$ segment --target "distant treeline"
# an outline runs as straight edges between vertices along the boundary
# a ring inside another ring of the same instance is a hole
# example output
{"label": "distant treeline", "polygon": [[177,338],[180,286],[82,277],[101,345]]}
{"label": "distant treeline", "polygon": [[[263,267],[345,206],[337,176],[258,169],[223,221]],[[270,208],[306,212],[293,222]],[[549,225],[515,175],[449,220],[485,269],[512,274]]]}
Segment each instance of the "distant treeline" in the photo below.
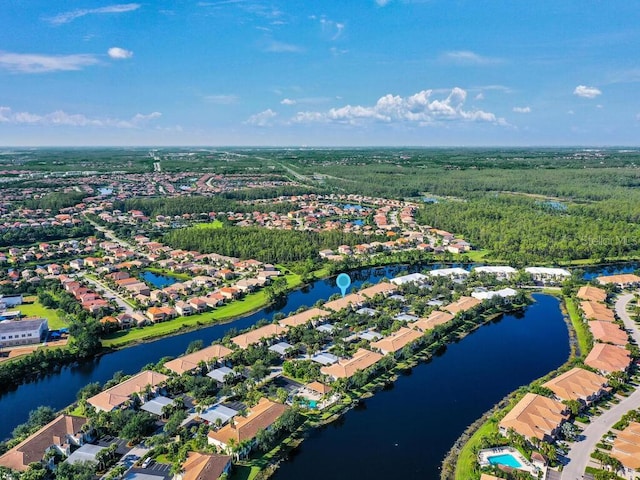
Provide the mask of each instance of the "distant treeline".
{"label": "distant treeline", "polygon": [[586,207],[572,205],[567,208],[553,209],[538,201],[528,198],[494,195],[465,201],[448,201],[425,205],[417,214],[418,222],[462,234],[474,244],[489,250],[493,256],[517,264],[536,262],[552,262],[582,259],[600,259],[634,255],[640,255],[640,227],[625,220],[638,214],[636,206],[626,203],[620,205],[624,213],[612,211],[613,203],[605,203],[600,207],[595,204]]}
{"label": "distant treeline", "polygon": [[50,210],[54,213],[58,213],[62,209],[74,206],[79,203],[81,203],[84,198],[88,196],[86,193],[78,192],[55,192],[44,195],[40,198],[34,198],[26,199],[20,202],[23,207],[34,210],[40,209],[45,210]]}
{"label": "distant treeline", "polygon": [[163,242],[175,248],[198,251],[202,253],[209,253],[213,252],[243,259],[253,258],[262,261],[271,263],[294,262],[309,259],[317,259],[319,250],[326,249],[334,249],[343,244],[352,245],[371,241],[371,238],[353,234],[347,234],[339,231],[321,232],[316,232],[281,230],[270,230],[262,228],[250,228],[228,227],[217,229],[191,227],[185,229],[175,230],[168,233],[163,237]]}
{"label": "distant treeline", "polygon": [[214,197],[190,196],[179,196],[181,197],[161,198],[135,198],[122,201],[114,202],[114,208],[122,211],[139,210],[152,217],[159,215],[170,216],[181,215],[185,213],[234,212],[244,213],[256,211],[265,212],[288,213],[292,208],[291,204],[284,203],[276,204],[251,205],[241,203],[237,201],[218,196]]}
{"label": "distant treeline", "polygon": [[0,230],[0,247],[9,247],[25,245],[41,242],[48,242],[72,238],[80,238],[94,235],[95,231],[92,225],[88,223],[83,223],[72,227],[60,226],[16,228],[8,230]]}

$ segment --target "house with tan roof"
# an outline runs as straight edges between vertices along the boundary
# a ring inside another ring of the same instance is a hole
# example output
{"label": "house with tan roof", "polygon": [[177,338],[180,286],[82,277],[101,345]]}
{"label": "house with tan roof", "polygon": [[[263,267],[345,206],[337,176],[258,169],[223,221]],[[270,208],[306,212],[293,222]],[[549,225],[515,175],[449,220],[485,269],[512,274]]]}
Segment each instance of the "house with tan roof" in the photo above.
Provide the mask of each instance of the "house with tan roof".
{"label": "house with tan roof", "polygon": [[231,341],[243,349],[249,347],[250,345],[257,344],[266,339],[270,339],[279,337],[285,334],[288,328],[275,324],[269,324],[259,328],[251,330],[246,333],[238,335],[232,338]]}
{"label": "house with tan roof", "polygon": [[321,320],[326,318],[330,316],[332,312],[318,308],[312,308],[302,312],[288,317],[283,319],[278,322],[280,326],[287,327],[293,327],[307,324],[309,322],[315,319]]}
{"label": "house with tan roof", "polygon": [[164,364],[164,367],[180,375],[186,372],[196,369],[201,362],[208,363],[214,359],[221,360],[223,359],[233,351],[219,344],[215,344],[192,353],[179,357]]}
{"label": "house with tan roof", "polygon": [[448,312],[437,311],[433,311],[427,318],[423,318],[416,321],[410,324],[411,328],[417,329],[422,332],[426,332],[436,327],[436,326],[444,324],[452,320],[455,316]]}
{"label": "house with tan roof", "polygon": [[528,439],[536,438],[540,440],[551,441],[555,438],[562,424],[570,417],[566,406],[559,401],[535,394],[531,393],[527,393],[505,417],[499,422],[499,430],[502,435],[506,436],[510,429]]}
{"label": "house with tan roof", "polygon": [[616,275],[604,276],[600,276],[596,279],[601,285],[614,284],[622,288],[623,288],[640,284],[640,276],[633,274],[618,274]]}
{"label": "house with tan roof", "polygon": [[149,385],[152,391],[157,390],[169,377],[163,374],[149,370],[146,370],[88,399],[87,402],[91,405],[98,411],[103,411],[108,412],[126,406],[134,394],[142,394]]}
{"label": "house with tan roof", "polygon": [[586,301],[591,301],[604,303],[607,298],[607,292],[603,289],[589,285],[585,285],[580,288],[577,293],[576,296],[578,299]]}
{"label": "house with tan roof", "polygon": [[381,282],[377,284],[370,287],[365,288],[359,291],[358,294],[364,297],[371,298],[378,294],[385,296],[387,296],[397,292],[397,286],[394,284],[385,282]]}
{"label": "house with tan roof", "polygon": [[416,330],[407,327],[403,327],[391,335],[370,344],[371,348],[380,350],[384,355],[397,352],[418,339],[422,337],[422,333]]}
{"label": "house with tan roof", "polygon": [[360,348],[350,359],[341,359],[337,362],[331,365],[322,367],[320,372],[335,379],[344,378],[350,378],[358,371],[363,370],[374,365],[383,358],[383,355],[372,351]]}
{"label": "house with tan roof", "polygon": [[585,365],[595,369],[604,375],[617,371],[626,371],[630,366],[632,361],[630,352],[623,347],[619,346],[602,343],[596,343],[584,361]]}
{"label": "house with tan roof", "polygon": [[234,417],[233,421],[218,430],[213,430],[208,433],[208,443],[222,449],[224,451],[230,453],[233,445],[239,445],[244,442],[249,441],[253,441],[258,432],[261,430],[270,428],[284,413],[289,407],[285,405],[271,401],[266,398],[261,398],[257,405],[251,408],[246,417],[238,416]]}
{"label": "house with tan roof", "polygon": [[583,313],[583,317],[587,320],[591,320],[606,321],[611,322],[615,321],[615,316],[613,311],[606,306],[600,303],[593,301],[580,301],[580,307]]}
{"label": "house with tan roof", "polygon": [[182,465],[182,471],[173,478],[176,480],[214,480],[219,479],[223,474],[228,474],[231,468],[232,457],[227,455],[213,454],[205,454],[194,452],[190,452],[187,459]]}
{"label": "house with tan roof", "polygon": [[613,446],[610,452],[611,456],[619,460],[626,469],[626,473],[633,474],[640,474],[640,423],[636,422],[631,422],[625,429],[618,433],[613,443]]}
{"label": "house with tan roof", "polygon": [[480,479],[481,480],[502,480],[501,478],[491,475],[490,474],[482,473]]}
{"label": "house with tan roof", "polygon": [[0,458],[0,465],[21,472],[26,471],[30,463],[42,461],[47,451],[54,449],[67,457],[70,453],[70,445],[81,446],[84,442],[85,438],[81,428],[87,423],[87,418],[62,414],[34,433],[4,454]]}
{"label": "house with tan roof", "polygon": [[595,339],[601,342],[624,346],[628,343],[628,337],[627,333],[614,323],[603,321],[590,321],[588,324],[592,334]]}
{"label": "house with tan roof", "polygon": [[456,301],[442,308],[447,311],[453,315],[455,315],[461,312],[464,312],[482,303],[482,301],[473,297],[463,296]]}
{"label": "house with tan roof", "polygon": [[610,392],[607,378],[582,368],[576,367],[546,382],[542,386],[551,389],[557,398],[564,401],[577,400],[587,406],[603,396]]}
{"label": "house with tan roof", "polygon": [[366,303],[366,298],[357,293],[353,293],[329,302],[328,302],[323,305],[323,308],[337,312],[338,311],[349,308],[357,308],[362,306]]}

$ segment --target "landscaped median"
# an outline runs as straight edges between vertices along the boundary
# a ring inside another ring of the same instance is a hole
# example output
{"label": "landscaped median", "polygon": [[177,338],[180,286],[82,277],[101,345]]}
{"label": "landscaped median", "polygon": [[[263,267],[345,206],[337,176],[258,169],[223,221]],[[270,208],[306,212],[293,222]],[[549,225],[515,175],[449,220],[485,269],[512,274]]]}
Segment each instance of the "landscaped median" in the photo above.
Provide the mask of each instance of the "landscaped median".
{"label": "landscaped median", "polygon": [[[139,328],[134,328],[127,330],[122,330],[106,336],[102,340],[102,346],[110,348],[119,348],[131,343],[169,335],[181,331],[215,323],[221,323],[253,312],[268,305],[271,301],[264,289],[257,292],[249,294],[240,299],[218,308],[213,311],[190,316],[180,317],[160,323]],[[296,288],[302,284],[301,275],[290,273],[284,276],[287,282],[287,288],[291,290]]]}

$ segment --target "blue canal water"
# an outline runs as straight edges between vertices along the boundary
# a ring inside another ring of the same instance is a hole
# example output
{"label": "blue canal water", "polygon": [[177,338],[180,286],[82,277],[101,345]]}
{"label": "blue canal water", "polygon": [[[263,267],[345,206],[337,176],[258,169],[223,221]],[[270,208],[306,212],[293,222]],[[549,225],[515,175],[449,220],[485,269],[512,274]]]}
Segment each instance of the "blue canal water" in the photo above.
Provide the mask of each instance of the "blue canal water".
{"label": "blue canal water", "polygon": [[163,275],[159,275],[149,271],[145,271],[140,275],[143,280],[152,285],[156,288],[161,289],[165,288],[178,282],[176,278]]}
{"label": "blue canal water", "polygon": [[448,450],[466,427],[507,394],[563,364],[569,356],[569,336],[557,299],[549,295],[534,294],[535,302],[522,314],[504,316],[503,320],[486,325],[457,343],[449,345],[444,353],[427,364],[420,364],[408,375],[400,377],[390,390],[381,391],[344,415],[340,420],[323,428],[312,431],[298,449],[280,466],[273,480],[324,480],[328,478],[405,479],[438,479],[441,463]]}

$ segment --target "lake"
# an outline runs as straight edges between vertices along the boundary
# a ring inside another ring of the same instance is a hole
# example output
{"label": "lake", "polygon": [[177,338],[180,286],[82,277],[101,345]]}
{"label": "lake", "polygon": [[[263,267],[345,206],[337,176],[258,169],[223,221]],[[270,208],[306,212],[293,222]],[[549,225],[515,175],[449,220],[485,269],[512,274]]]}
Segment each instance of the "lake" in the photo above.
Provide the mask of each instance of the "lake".
{"label": "lake", "polygon": [[142,280],[150,284],[158,289],[162,289],[178,282],[178,280],[174,277],[156,274],[150,271],[144,271],[140,276]]}
{"label": "lake", "polygon": [[460,341],[449,345],[445,352],[428,363],[415,367],[409,375],[401,376],[390,390],[381,391],[344,415],[339,421],[311,432],[298,449],[294,451],[273,476],[273,480],[324,480],[328,478],[404,479],[438,479],[441,462],[455,441],[466,428],[507,394],[558,367],[565,362],[570,353],[568,330],[560,310],[558,298],[534,293],[535,302],[523,314],[507,315],[499,322],[486,325]]}

